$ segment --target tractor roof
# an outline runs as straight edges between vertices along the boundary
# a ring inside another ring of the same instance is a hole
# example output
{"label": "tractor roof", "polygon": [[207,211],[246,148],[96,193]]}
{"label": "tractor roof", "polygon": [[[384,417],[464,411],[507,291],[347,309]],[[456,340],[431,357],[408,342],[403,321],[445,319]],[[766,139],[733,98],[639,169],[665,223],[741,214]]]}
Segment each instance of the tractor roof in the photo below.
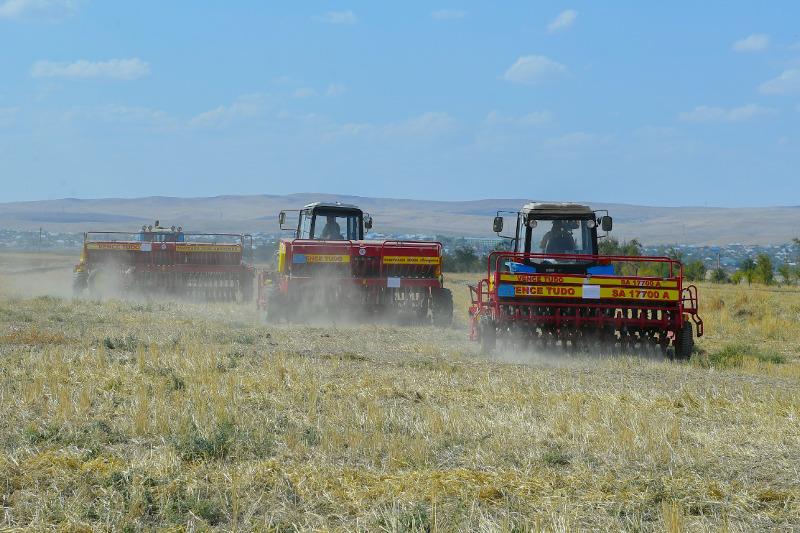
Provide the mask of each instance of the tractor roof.
{"label": "tractor roof", "polygon": [[304,206],[304,209],[314,209],[319,208],[334,209],[351,210],[355,210],[362,211],[358,206],[351,204],[345,204],[338,202],[314,202]]}
{"label": "tractor roof", "polygon": [[593,210],[588,206],[576,203],[536,202],[531,202],[524,205],[522,209],[523,214],[533,213],[547,215],[581,215],[592,214]]}

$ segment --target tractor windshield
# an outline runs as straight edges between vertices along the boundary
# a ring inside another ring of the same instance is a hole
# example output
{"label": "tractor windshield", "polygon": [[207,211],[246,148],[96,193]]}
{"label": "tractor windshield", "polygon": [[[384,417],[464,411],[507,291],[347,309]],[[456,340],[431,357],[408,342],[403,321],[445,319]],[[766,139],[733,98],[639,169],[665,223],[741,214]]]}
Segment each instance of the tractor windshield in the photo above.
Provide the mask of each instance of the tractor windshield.
{"label": "tractor windshield", "polygon": [[533,223],[529,223],[529,227],[535,223],[535,227],[530,228],[530,253],[594,255],[595,243],[593,238],[594,220],[560,219],[554,220],[534,220]]}
{"label": "tractor windshield", "polygon": [[183,233],[163,232],[139,232],[137,240],[147,242],[184,242],[184,237]]}
{"label": "tractor windshield", "polygon": [[312,239],[323,240],[358,240],[361,238],[360,233],[360,215],[356,212],[344,212],[340,210],[333,211],[319,210],[315,213]]}

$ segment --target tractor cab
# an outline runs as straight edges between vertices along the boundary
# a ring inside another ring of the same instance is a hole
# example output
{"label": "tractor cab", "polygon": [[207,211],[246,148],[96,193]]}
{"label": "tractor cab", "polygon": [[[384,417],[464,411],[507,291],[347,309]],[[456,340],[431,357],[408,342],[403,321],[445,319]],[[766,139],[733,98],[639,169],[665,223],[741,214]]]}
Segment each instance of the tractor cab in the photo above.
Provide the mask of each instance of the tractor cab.
{"label": "tractor cab", "polygon": [[286,227],[286,215],[288,211],[281,211],[278,218],[282,230],[294,230],[296,239],[332,241],[351,241],[364,239],[364,231],[372,228],[372,218],[355,205],[337,203],[330,203],[316,202],[305,206],[300,211],[296,228]]}
{"label": "tractor cab", "polygon": [[170,242],[185,242],[185,236],[182,227],[178,227],[172,226],[168,228],[160,226],[157,219],[154,225],[143,225],[140,232],[136,234],[135,240],[141,242],[159,242],[163,243]]}
{"label": "tractor cab", "polygon": [[[586,273],[587,269],[596,264],[596,257],[598,253],[598,225],[605,233],[612,229],[612,220],[606,211],[595,211],[584,205],[572,203],[549,203],[533,202],[525,205],[516,215],[516,235],[505,237],[513,241],[513,251],[533,255],[529,257],[525,256],[524,264],[538,272],[559,273]],[[504,218],[499,211],[494,219],[493,230],[499,234],[503,232]],[[523,268],[512,265],[510,268]],[[585,260],[580,256],[587,256]]]}

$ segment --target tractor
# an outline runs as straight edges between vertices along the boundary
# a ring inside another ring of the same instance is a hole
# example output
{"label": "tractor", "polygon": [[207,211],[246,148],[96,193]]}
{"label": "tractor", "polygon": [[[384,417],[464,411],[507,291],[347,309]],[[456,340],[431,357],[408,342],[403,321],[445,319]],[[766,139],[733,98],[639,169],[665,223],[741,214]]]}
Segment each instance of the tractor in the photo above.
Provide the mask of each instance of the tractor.
{"label": "tractor", "polygon": [[217,233],[186,233],[182,227],[162,227],[157,220],[154,225],[143,225],[140,231],[132,233],[108,231],[89,231],[84,234],[84,243],[79,263],[75,266],[73,288],[76,295],[89,294],[96,296],[106,293],[124,295],[130,294],[165,295],[207,301],[251,301],[253,297],[255,270],[245,261],[252,254],[252,237],[248,235]]}
{"label": "tractor", "polygon": [[[278,217],[280,230],[291,232],[292,237],[280,239],[274,271],[260,273],[258,283],[258,307],[265,310],[269,321],[308,321],[316,317],[329,319],[363,321],[371,317],[385,317],[404,323],[432,323],[439,326],[448,326],[453,320],[453,303],[451,291],[443,287],[442,266],[442,246],[439,242],[392,240],[367,240],[364,231],[372,229],[372,217],[354,205],[318,202],[309,204],[298,210],[281,211]],[[296,224],[287,225],[287,213],[297,213]]]}
{"label": "tractor", "polygon": [[[601,350],[626,351],[638,348],[660,349],[664,354],[682,359],[690,358],[694,344],[694,336],[703,336],[703,322],[698,313],[697,287],[684,284],[682,263],[667,257],[599,255],[598,244],[612,230],[613,222],[608,212],[573,203],[553,203],[533,202],[525,205],[517,212],[498,211],[493,223],[493,231],[507,240],[509,250],[489,253],[486,278],[471,286],[470,339],[479,342],[483,353],[491,353],[500,340],[514,349],[533,345],[543,349],[559,347],[572,352]],[[512,235],[502,235],[507,217],[513,222]]]}

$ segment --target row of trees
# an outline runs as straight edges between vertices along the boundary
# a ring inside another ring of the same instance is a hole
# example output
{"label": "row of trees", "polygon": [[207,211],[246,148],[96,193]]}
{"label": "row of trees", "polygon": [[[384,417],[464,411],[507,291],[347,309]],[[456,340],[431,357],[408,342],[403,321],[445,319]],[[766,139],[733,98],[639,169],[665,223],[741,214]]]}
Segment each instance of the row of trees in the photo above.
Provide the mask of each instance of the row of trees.
{"label": "row of trees", "polygon": [[[737,269],[729,278],[730,282],[735,283],[747,282],[748,285],[754,282],[771,285],[777,282],[776,273],[779,275],[782,283],[787,285],[800,283],[800,266],[793,266],[786,263],[780,265],[775,269],[771,258],[765,254],[759,254],[754,258],[747,258],[742,261]],[[720,281],[728,281],[726,278]]]}
{"label": "row of trees", "polygon": [[[722,283],[730,282],[737,284],[745,282],[749,285],[755,282],[770,285],[774,284],[779,280],[775,273],[779,275],[781,283],[789,285],[800,283],[800,265],[792,265],[784,263],[775,267],[771,258],[768,254],[760,253],[753,258],[749,257],[742,260],[736,271],[729,275],[722,269],[717,269],[712,272],[711,281]],[[800,254],[800,238],[793,238],[793,244]]]}
{"label": "row of trees", "polygon": [[[775,268],[770,256],[762,253],[752,258],[747,258],[742,261],[736,271],[730,274],[724,268],[713,269],[708,277],[713,283],[750,283],[775,284],[777,272],[784,284],[800,284],[800,266],[793,266],[785,263]],[[461,245],[443,255],[443,270],[449,272],[481,272],[486,270],[488,254],[478,254],[471,246]],[[614,238],[605,238],[599,244],[599,253],[603,255],[626,256],[642,256],[643,246],[638,240],[620,241]],[[656,263],[646,264],[632,262],[619,264],[621,274],[662,276],[667,274],[665,265]],[[684,278],[690,281],[698,281],[706,279],[709,270],[701,260],[692,260],[684,263]],[[256,260],[267,261],[273,257],[277,247],[275,242],[256,248],[254,255]],[[672,247],[666,254],[670,258],[683,262],[683,253]],[[800,238],[796,238],[792,240],[800,253]],[[507,249],[507,243],[503,242],[497,248]]]}
{"label": "row of trees", "polygon": [[[638,257],[642,255],[643,245],[636,239],[621,242],[614,238],[605,238],[598,245],[600,255],[610,255]],[[632,263],[621,263],[620,268],[623,274],[647,276],[664,276],[668,274],[669,265],[662,263]],[[707,268],[701,260],[692,260],[684,264],[684,278],[690,281],[699,281],[705,279]],[[683,254],[675,248],[670,248],[666,255],[671,259],[684,262]]]}

